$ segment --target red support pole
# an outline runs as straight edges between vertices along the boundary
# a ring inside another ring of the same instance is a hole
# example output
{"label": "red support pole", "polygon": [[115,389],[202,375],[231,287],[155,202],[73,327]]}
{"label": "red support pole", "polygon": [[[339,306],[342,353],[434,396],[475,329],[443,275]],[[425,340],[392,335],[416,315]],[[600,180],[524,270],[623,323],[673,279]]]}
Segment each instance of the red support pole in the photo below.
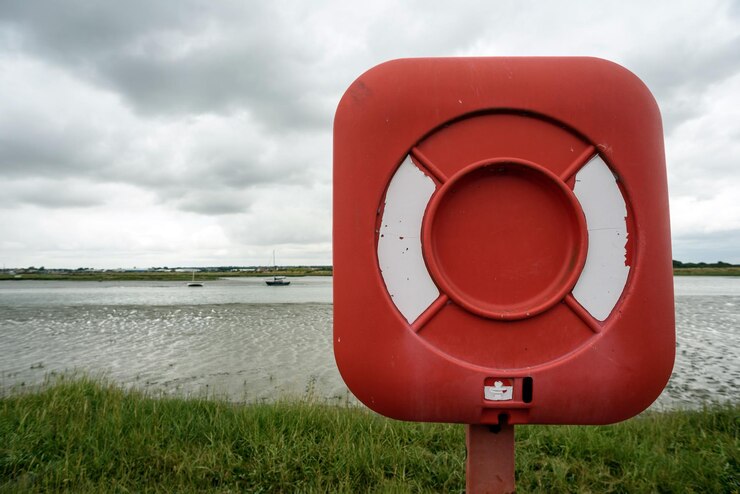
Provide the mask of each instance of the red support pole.
{"label": "red support pole", "polygon": [[466,472],[466,494],[502,494],[515,492],[515,477],[514,473],[515,457],[514,426],[505,423],[495,428],[500,428],[497,433],[493,431],[490,425],[466,425],[466,445],[467,449]]}

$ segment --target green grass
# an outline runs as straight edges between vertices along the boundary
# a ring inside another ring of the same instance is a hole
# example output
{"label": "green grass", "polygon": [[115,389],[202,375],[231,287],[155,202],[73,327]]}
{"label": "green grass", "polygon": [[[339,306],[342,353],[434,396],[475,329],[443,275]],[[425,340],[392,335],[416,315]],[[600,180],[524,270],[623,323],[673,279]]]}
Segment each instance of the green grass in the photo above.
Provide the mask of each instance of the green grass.
{"label": "green grass", "polygon": [[[448,492],[464,491],[464,427],[459,425],[407,423],[386,419],[358,407],[322,404],[310,399],[283,401],[272,404],[238,405],[218,400],[153,398],[96,379],[62,378],[33,393],[14,393],[0,399],[0,492]],[[517,492],[686,492],[727,493],[740,492],[739,405],[714,405],[703,410],[645,414],[622,424],[601,427],[523,426],[517,428]]]}
{"label": "green grass", "polygon": [[695,267],[681,268],[683,267],[674,268],[673,271],[675,276],[740,276],[740,266],[731,266],[729,267]]}

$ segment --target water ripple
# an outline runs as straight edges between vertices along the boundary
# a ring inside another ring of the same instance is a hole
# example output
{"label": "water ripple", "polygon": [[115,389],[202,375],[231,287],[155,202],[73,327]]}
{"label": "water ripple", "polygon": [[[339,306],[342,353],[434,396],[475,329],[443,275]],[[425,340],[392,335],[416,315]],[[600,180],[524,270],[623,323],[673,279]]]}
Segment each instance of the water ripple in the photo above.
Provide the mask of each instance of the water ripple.
{"label": "water ripple", "polygon": [[[351,397],[335,366],[332,348],[331,280],[304,280],[291,292],[269,290],[253,281],[243,283],[223,282],[199,292],[171,284],[145,286],[147,304],[132,284],[123,286],[117,298],[115,286],[100,290],[94,283],[85,288],[79,284],[0,284],[0,393],[20,384],[34,385],[42,382],[47,374],[78,370],[104,375],[120,383],[160,393],[191,396],[214,395],[237,401],[263,401],[286,395],[303,395],[308,392],[327,399],[347,399]],[[667,387],[654,407],[661,408],[696,406],[707,401],[740,401],[740,279],[684,279],[676,278],[677,345],[674,372]],[[208,294],[195,300],[195,292]]]}

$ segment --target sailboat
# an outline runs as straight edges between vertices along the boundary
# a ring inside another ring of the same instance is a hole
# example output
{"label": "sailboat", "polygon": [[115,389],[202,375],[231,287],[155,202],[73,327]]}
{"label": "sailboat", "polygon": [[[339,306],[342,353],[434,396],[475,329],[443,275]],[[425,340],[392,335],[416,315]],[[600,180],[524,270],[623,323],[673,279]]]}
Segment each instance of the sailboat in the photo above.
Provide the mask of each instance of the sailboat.
{"label": "sailboat", "polygon": [[196,282],[195,279],[195,270],[193,270],[192,275],[192,281],[188,283],[187,284],[188,287],[202,287],[205,285],[201,282]]}
{"label": "sailboat", "polygon": [[[290,285],[290,281],[284,276],[273,276],[272,278],[265,281],[268,286],[285,286]],[[277,267],[275,259],[275,252],[273,249],[273,262],[274,270],[277,270]]]}

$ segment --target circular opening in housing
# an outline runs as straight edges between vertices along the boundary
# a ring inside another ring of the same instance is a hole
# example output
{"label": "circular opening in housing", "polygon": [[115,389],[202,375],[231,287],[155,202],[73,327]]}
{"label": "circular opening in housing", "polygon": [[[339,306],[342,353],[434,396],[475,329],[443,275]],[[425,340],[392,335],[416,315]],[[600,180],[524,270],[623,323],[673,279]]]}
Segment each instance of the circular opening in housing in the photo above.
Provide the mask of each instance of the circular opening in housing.
{"label": "circular opening in housing", "polygon": [[537,164],[513,158],[500,158],[479,162],[462,169],[447,181],[430,201],[423,223],[423,247],[425,259],[433,277],[441,289],[456,303],[472,312],[485,317],[500,319],[522,319],[541,313],[560,301],[572,290],[584,265],[588,241],[584,215],[572,190],[553,173]]}

